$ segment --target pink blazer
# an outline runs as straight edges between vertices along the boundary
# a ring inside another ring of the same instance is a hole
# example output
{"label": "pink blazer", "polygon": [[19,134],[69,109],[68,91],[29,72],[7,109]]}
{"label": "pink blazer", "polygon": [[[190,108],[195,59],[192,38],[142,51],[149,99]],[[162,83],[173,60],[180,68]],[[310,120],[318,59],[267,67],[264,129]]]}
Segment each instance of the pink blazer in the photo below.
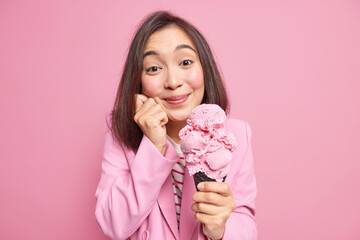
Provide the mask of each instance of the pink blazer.
{"label": "pink blazer", "polygon": [[[136,153],[135,152],[116,142],[109,131],[106,136],[101,178],[96,193],[97,203],[95,213],[96,219],[104,234],[113,239],[131,239],[142,240],[146,239],[163,240],[179,239],[184,240],[193,240],[206,239],[201,229],[201,224],[195,221],[191,207],[193,203],[192,196],[196,191],[193,179],[188,173],[185,174],[183,186],[180,225],[178,230],[176,216],[172,182],[170,173],[179,156],[172,145],[168,141],[165,156],[161,155],[157,149],[145,135]],[[257,240],[257,230],[255,218],[255,207],[254,200],[257,192],[256,181],[254,174],[252,150],[250,145],[251,133],[249,125],[244,121],[232,119],[227,119],[226,128],[235,134],[238,144],[231,162],[231,169],[226,179],[231,188],[237,207],[228,220],[223,240],[235,239],[240,240]]]}

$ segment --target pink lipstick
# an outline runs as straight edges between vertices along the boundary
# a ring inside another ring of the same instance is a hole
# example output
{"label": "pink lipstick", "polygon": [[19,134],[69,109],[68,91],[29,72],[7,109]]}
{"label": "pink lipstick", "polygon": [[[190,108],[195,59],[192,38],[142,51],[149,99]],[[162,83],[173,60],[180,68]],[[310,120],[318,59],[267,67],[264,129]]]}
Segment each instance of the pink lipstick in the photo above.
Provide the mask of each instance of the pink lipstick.
{"label": "pink lipstick", "polygon": [[189,95],[180,95],[182,96],[177,96],[166,98],[165,99],[168,103],[176,105],[176,104],[180,104],[186,101],[187,100]]}

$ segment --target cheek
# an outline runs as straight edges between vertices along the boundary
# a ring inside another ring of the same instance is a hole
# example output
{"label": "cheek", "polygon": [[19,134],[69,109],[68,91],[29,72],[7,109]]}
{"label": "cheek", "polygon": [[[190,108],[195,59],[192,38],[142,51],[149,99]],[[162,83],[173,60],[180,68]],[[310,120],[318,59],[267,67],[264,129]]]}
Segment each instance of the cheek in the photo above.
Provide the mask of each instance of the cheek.
{"label": "cheek", "polygon": [[203,72],[201,68],[197,68],[192,71],[189,71],[189,72],[186,78],[187,80],[188,85],[195,90],[197,89],[201,89],[204,85]]}
{"label": "cheek", "polygon": [[159,95],[162,88],[161,89],[161,85],[160,81],[153,77],[145,76],[144,78],[143,76],[141,81],[142,87],[142,93],[147,96],[150,97],[155,97]]}

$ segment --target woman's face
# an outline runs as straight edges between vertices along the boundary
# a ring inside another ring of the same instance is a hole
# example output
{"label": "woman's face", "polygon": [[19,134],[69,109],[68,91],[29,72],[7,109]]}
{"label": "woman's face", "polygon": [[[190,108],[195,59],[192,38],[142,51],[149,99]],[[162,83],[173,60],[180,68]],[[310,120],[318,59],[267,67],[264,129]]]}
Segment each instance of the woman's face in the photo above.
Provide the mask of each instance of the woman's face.
{"label": "woman's face", "polygon": [[188,117],[193,109],[201,103],[204,95],[204,87],[203,70],[195,47],[191,40],[183,30],[177,26],[172,25],[164,28],[152,34],[147,41],[144,51],[143,69],[141,81],[142,87],[142,93],[149,97],[159,97],[168,115],[169,121],[185,121]]}

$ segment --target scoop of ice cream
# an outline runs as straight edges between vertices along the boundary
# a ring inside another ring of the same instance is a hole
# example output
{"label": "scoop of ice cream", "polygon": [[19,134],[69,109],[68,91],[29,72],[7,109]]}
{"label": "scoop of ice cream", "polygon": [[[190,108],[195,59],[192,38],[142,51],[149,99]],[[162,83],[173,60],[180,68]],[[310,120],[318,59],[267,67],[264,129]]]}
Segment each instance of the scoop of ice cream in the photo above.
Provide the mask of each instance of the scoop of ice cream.
{"label": "scoop of ice cream", "polygon": [[187,121],[187,124],[197,130],[207,131],[211,131],[211,130],[224,127],[224,124],[226,119],[226,115],[222,108],[219,106],[215,104],[201,104],[193,109]]}
{"label": "scoop of ice cream", "polygon": [[188,131],[187,133],[182,134],[182,143],[184,143],[180,145],[180,147],[184,155],[187,162],[200,162],[201,160],[201,156],[205,153],[207,145],[207,142],[206,137],[204,137],[202,132],[198,131]]}
{"label": "scoop of ice cream", "polygon": [[222,144],[225,148],[230,150],[232,153],[235,149],[236,145],[236,141],[235,137],[231,132],[227,132],[227,133],[221,135],[218,139],[218,141],[222,143]]}
{"label": "scoop of ice cream", "polygon": [[182,134],[182,138],[183,144],[181,144],[181,149],[184,154],[187,154],[193,152],[197,150],[205,149],[207,145],[207,142],[202,132],[198,131],[189,131],[184,134]]}
{"label": "scoop of ice cream", "polygon": [[227,176],[230,170],[230,165],[228,165],[225,167],[215,171],[209,168],[210,167],[206,164],[197,163],[193,164],[188,164],[187,167],[188,171],[190,176],[192,176],[199,172],[203,172],[204,173],[209,177],[219,182],[222,181],[225,176]]}
{"label": "scoop of ice cream", "polygon": [[219,170],[226,167],[230,162],[232,158],[232,153],[227,149],[223,147],[214,152],[208,153],[206,153],[204,158],[210,169],[214,171]]}
{"label": "scoop of ice cream", "polygon": [[190,176],[192,176],[198,172],[204,172],[207,176],[216,180],[217,181],[222,181],[225,176],[229,173],[230,169],[230,164],[232,157],[232,152],[228,149],[222,147],[217,150],[213,152],[207,152],[201,156],[194,154],[189,154],[185,155],[185,160],[188,164],[186,166],[189,172]]}
{"label": "scoop of ice cream", "polygon": [[187,163],[187,168],[191,176],[198,172],[204,172],[209,177],[220,181],[229,173],[230,167],[230,162],[232,158],[232,153],[235,149],[236,145],[236,141],[233,134],[225,130],[226,113],[217,105],[213,104],[202,104],[195,108],[194,108],[187,121],[187,125],[178,133],[181,140],[180,146]]}

